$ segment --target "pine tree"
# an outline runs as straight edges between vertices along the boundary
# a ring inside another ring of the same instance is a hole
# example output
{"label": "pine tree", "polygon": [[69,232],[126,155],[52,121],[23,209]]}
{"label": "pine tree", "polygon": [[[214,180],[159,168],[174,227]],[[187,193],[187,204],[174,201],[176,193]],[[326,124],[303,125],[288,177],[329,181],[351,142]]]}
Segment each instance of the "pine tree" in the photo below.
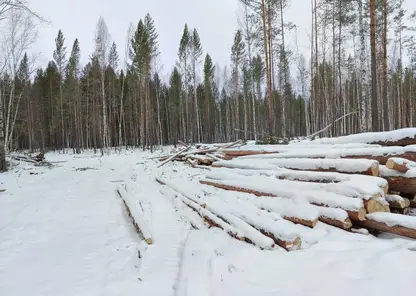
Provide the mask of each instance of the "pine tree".
{"label": "pine tree", "polygon": [[203,53],[202,46],[201,44],[199,35],[196,29],[194,29],[193,32],[190,42],[191,54],[192,71],[191,75],[193,82],[193,86],[192,84],[194,95],[194,103],[196,118],[197,137],[197,141],[200,142],[201,140],[201,123],[200,121],[199,112],[197,94],[196,71],[196,67]]}
{"label": "pine tree", "polygon": [[191,37],[188,28],[187,24],[185,24],[182,37],[180,41],[179,50],[178,52],[179,64],[181,71],[181,76],[183,77],[182,82],[183,86],[182,87],[183,96],[182,94],[182,102],[181,106],[185,107],[185,111],[181,110],[182,116],[181,120],[182,124],[182,134],[186,142],[188,139],[188,131],[186,127],[189,126],[189,119],[188,104],[187,100],[188,96],[188,90],[189,82],[188,84],[189,77],[188,72],[189,74],[190,55],[189,51],[190,47],[190,43]]}
{"label": "pine tree", "polygon": [[55,41],[56,48],[53,55],[60,77],[60,89],[59,93],[60,101],[61,126],[62,137],[61,140],[61,147],[64,152],[65,150],[65,140],[64,119],[63,96],[63,90],[62,85],[64,77],[64,72],[66,65],[66,48],[64,45],[65,39],[61,30],[59,30],[58,35]]}
{"label": "pine tree", "polygon": [[231,57],[233,73],[232,72],[233,77],[234,89],[234,97],[236,109],[235,112],[235,128],[240,130],[240,124],[239,93],[239,77],[240,73],[239,73],[241,65],[244,60],[245,50],[245,45],[243,41],[241,30],[237,30],[234,37],[234,42],[231,51]]}
{"label": "pine tree", "polygon": [[212,115],[210,104],[213,93],[213,84],[215,67],[211,57],[208,53],[205,58],[204,65],[204,84],[205,106],[205,127],[206,125],[205,134],[205,141],[210,142],[212,141],[212,124],[213,120]]}

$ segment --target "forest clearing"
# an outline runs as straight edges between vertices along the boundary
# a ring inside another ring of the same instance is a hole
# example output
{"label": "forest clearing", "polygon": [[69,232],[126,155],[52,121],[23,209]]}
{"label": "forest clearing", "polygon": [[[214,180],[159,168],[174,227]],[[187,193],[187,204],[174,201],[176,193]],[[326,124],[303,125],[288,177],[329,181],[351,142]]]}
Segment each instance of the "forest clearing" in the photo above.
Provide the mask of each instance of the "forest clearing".
{"label": "forest clearing", "polygon": [[[0,185],[5,191],[0,194],[0,232],[1,236],[0,287],[8,295],[55,295],[57,290],[62,295],[78,295],[88,291],[95,295],[258,295],[298,295],[303,294],[312,295],[346,295],[352,285],[358,289],[357,296],[378,291],[378,295],[405,294],[411,285],[416,267],[412,263],[416,258],[416,166],[416,129],[410,128],[382,133],[371,133],[313,140],[297,140],[284,145],[258,145],[241,141],[225,144],[180,145],[152,153],[129,149],[109,149],[104,155],[88,152],[77,154],[46,153],[45,158],[35,160],[19,153],[10,156],[11,169],[3,175]],[[391,285],[391,273],[399,279],[399,285]],[[15,278],[24,278],[30,285],[21,285]]]}
{"label": "forest clearing", "polygon": [[153,0],[99,0],[77,1],[53,0],[0,0],[0,296],[235,296],[406,296],[414,294],[416,263],[416,1],[406,0]]}

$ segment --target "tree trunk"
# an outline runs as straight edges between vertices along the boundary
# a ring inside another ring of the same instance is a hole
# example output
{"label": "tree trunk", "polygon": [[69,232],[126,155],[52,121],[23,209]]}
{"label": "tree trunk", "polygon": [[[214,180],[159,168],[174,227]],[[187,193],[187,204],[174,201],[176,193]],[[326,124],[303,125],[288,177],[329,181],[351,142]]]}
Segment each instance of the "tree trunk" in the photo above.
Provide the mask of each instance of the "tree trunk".
{"label": "tree trunk", "polygon": [[372,94],[371,98],[372,107],[371,105],[372,111],[372,131],[374,132],[379,131],[378,107],[377,94],[377,78],[376,55],[376,25],[375,4],[375,0],[370,0],[370,30],[371,52],[371,62],[372,84]]}

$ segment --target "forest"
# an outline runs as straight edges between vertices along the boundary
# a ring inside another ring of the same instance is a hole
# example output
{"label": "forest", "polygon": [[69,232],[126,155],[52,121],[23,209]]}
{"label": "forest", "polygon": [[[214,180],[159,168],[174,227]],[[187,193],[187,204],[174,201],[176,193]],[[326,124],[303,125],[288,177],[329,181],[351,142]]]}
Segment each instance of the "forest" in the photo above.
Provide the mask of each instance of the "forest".
{"label": "forest", "polygon": [[[184,24],[182,38],[171,49],[177,51],[177,62],[166,82],[159,70],[163,54],[159,51],[157,26],[149,12],[127,30],[125,45],[112,42],[104,17],[98,19],[94,40],[95,50],[91,53],[83,53],[78,39],[68,40],[60,29],[55,38],[56,47],[47,64],[38,68],[30,56],[30,48],[36,41],[38,30],[37,22],[45,20],[33,11],[19,6],[23,1],[2,0],[0,4],[0,22],[4,32],[1,48],[0,73],[0,161],[0,171],[5,169],[4,155],[16,149],[72,151],[78,153],[85,149],[102,149],[112,147],[140,147],[153,150],[157,145],[176,144],[179,140],[188,143],[234,141],[238,139],[259,139],[268,136],[283,139],[305,136],[335,136],[368,131],[384,131],[416,125],[416,49],[415,28],[416,13],[404,10],[405,0],[311,0],[310,56],[302,55],[292,37],[297,26],[286,18],[285,13],[291,2],[287,0],[239,0],[238,17],[239,28],[235,31],[229,65],[218,65],[205,50],[197,29]],[[89,62],[82,66],[80,62],[81,54],[89,56]],[[119,48],[125,48],[126,55],[119,56]]]}

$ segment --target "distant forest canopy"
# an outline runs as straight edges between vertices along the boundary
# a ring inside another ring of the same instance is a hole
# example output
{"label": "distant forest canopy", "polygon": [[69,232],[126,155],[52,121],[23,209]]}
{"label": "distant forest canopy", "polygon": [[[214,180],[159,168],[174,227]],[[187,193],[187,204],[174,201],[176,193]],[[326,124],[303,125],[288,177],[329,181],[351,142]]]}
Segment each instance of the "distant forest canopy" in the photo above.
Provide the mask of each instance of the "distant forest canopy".
{"label": "distant forest canopy", "polygon": [[[60,29],[55,40],[56,47],[49,63],[37,69],[27,54],[37,37],[36,15],[30,10],[13,7],[1,11],[1,24],[4,29],[1,49],[0,78],[0,140],[3,153],[15,149],[56,149],[71,148],[77,153],[83,149],[128,146],[151,148],[156,145],[176,144],[178,140],[186,142],[224,142],[238,139],[261,138],[268,135],[284,138],[310,135],[323,129],[319,136],[334,136],[365,131],[380,131],[416,125],[416,49],[415,28],[416,14],[403,10],[404,0],[311,0],[310,57],[300,54],[293,38],[288,38],[297,27],[284,17],[290,0],[240,0],[239,28],[235,33],[229,65],[219,70],[201,42],[198,30],[185,25],[177,47],[177,62],[168,82],[163,82],[158,71],[158,62],[163,54],[158,50],[158,33],[151,15],[147,14],[129,29],[126,44],[116,44],[110,40],[110,34],[104,19],[99,17],[95,35],[95,49],[86,65],[80,66],[81,46],[77,40],[67,40]],[[125,49],[126,55],[119,57],[119,46]],[[0,0],[0,7],[8,4]]]}

